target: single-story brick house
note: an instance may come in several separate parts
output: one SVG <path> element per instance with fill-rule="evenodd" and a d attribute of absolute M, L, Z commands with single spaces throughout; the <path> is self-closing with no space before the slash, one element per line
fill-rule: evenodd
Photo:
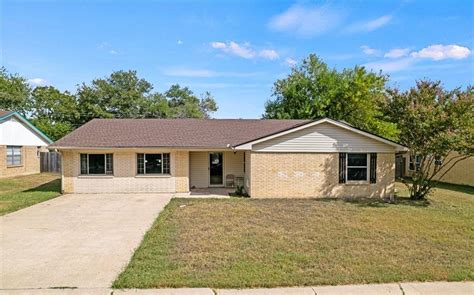
<path fill-rule="evenodd" d="M 286 197 L 331 197 L 354 196 L 387 197 L 393 195 L 395 174 L 395 154 L 407 148 L 389 140 L 355 128 L 345 123 L 325 118 L 318 120 L 179 119 L 94 119 L 48 147 L 62 153 L 62 190 L 66 193 L 103 193 L 188 192 L 194 188 L 204 188 L 243 185 L 249 196 L 257 198 Z"/>
<path fill-rule="evenodd" d="M 32 174 L 40 172 L 40 152 L 47 152 L 47 146 L 53 142 L 48 137 L 25 118 L 15 111 L 0 110 L 0 178 Z"/>

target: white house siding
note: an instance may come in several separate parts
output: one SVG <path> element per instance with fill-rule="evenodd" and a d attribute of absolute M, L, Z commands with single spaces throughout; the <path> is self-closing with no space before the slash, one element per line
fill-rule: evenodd
<path fill-rule="evenodd" d="M 178 153 L 184 153 L 187 155 L 188 151 L 150 150 L 130 150 L 126 151 L 114 150 L 86 150 L 82 151 L 63 151 L 63 191 L 67 193 L 153 193 L 166 192 L 189 191 L 186 180 L 186 187 L 177 187 L 176 182 L 176 172 L 178 168 L 187 168 L 179 170 L 187 171 L 188 163 L 188 157 L 180 157 L 181 161 L 176 161 Z M 112 153 L 114 158 L 114 176 L 94 176 L 80 175 L 80 153 Z M 136 153 L 170 153 L 170 175 L 136 175 Z M 188 176 L 179 175 L 180 178 Z"/>
<path fill-rule="evenodd" d="M 46 146 L 49 144 L 40 137 L 32 130 L 22 122 L 18 121 L 15 117 L 11 117 L 5 121 L 0 123 L 0 145 L 5 145 L 28 146 Z"/>
<path fill-rule="evenodd" d="M 290 133 L 253 145 L 252 150 L 260 152 L 394 152 L 394 147 L 379 141 L 332 124 L 328 123 L 322 123 L 294 132 Z"/>
<path fill-rule="evenodd" d="M 209 151 L 191 151 L 190 154 L 190 187 L 200 188 L 204 188 L 209 187 Z M 232 174 L 236 177 L 244 177 L 243 165 L 244 157 L 244 153 L 241 151 L 237 152 L 227 151 L 223 151 L 224 171 L 224 183 L 226 175 Z"/>
<path fill-rule="evenodd" d="M 192 188 L 196 187 L 197 188 L 203 188 L 209 186 L 209 176 L 208 163 L 209 159 L 208 152 L 190 152 L 190 187 Z"/>
<path fill-rule="evenodd" d="M 244 187 L 247 194 L 251 195 L 251 174 L 252 168 L 251 170 L 252 165 L 251 160 L 251 152 L 249 151 L 245 151 L 245 168 L 244 175 L 245 173 L 244 182 Z"/>

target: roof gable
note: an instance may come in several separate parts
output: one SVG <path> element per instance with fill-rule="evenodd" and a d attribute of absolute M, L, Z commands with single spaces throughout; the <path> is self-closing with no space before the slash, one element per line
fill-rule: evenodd
<path fill-rule="evenodd" d="M 314 151 L 329 151 L 359 151 L 368 150 L 379 151 L 398 150 L 396 151 L 406 150 L 406 147 L 392 141 L 365 131 L 356 128 L 348 124 L 337 121 L 327 118 L 323 118 L 300 126 L 237 145 L 234 148 L 238 150 L 248 150 L 287 151 Z M 333 129 L 334 130 L 318 128 L 319 130 L 313 128 L 325 125 L 329 125 L 345 131 L 343 132 Z M 313 133 L 320 135 L 315 137 Z"/>
<path fill-rule="evenodd" d="M 36 137 L 46 144 L 52 143 L 52 140 L 40 130 L 33 125 L 25 118 L 16 112 L 10 111 L 0 111 L 0 122 L 3 126 L 4 130 L 2 130 L 2 142 L 5 141 L 4 144 L 9 144 L 28 145 L 29 142 L 33 143 L 33 141 L 38 144 L 41 142 L 33 140 L 32 139 Z M 19 127 L 20 125 L 15 126 L 15 122 L 19 124 L 24 127 Z M 13 131 L 8 130 L 5 128 L 13 128 Z M 28 132 L 34 135 L 26 135 L 26 132 Z M 20 134 L 16 134 L 17 131 Z M 7 136 L 9 138 L 3 138 Z M 13 132 L 15 134 L 10 134 Z M 30 138 L 29 140 L 26 138 Z"/>

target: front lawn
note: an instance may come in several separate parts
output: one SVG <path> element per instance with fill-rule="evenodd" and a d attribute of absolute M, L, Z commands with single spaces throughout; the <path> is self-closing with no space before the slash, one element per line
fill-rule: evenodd
<path fill-rule="evenodd" d="M 50 199 L 60 195 L 60 178 L 59 174 L 45 173 L 31 175 L 0 179 L 0 216 Z"/>
<path fill-rule="evenodd" d="M 348 201 L 329 199 L 316 200 L 286 199 L 173 199 L 158 218 L 135 253 L 129 265 L 113 284 L 115 288 L 200 287 L 229 288 L 322 285 L 409 281 L 474 280 L 474 189 L 470 187 L 447 186 L 448 189 L 438 189 L 428 202 L 412 202 L 400 196 L 395 205 L 375 200 Z M 397 184 L 401 196 L 407 194 L 401 184 Z"/>

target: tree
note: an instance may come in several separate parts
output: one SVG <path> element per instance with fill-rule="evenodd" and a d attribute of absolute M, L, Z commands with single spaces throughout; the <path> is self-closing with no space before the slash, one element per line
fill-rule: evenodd
<path fill-rule="evenodd" d="M 185 87 L 181 87 L 177 84 L 171 86 L 169 90 L 165 92 L 164 96 L 168 99 L 170 111 L 170 116 L 174 118 L 209 118 L 211 113 L 217 111 L 217 106 L 215 101 L 209 92 L 206 92 L 201 99 L 194 95 L 194 94 L 189 88 Z"/>
<path fill-rule="evenodd" d="M 112 73 L 109 77 L 93 80 L 90 86 L 84 83 L 78 87 L 77 92 L 78 102 L 81 112 L 80 123 L 84 123 L 93 118 L 137 118 L 144 117 L 146 112 L 145 108 L 148 106 L 147 99 L 153 88 L 152 84 L 145 80 L 138 78 L 136 71 L 117 71 Z"/>
<path fill-rule="evenodd" d="M 464 92 L 459 88 L 449 92 L 443 88 L 440 82 L 424 81 L 418 81 L 414 87 L 407 91 L 402 92 L 397 89 L 391 89 L 387 90 L 385 110 L 388 119 L 395 123 L 400 131 L 399 138 L 400 143 L 408 147 L 411 158 L 419 157 L 411 182 L 405 182 L 409 190 L 411 199 L 424 199 L 436 185 L 436 180 L 440 179 L 454 167 L 458 162 L 474 155 L 474 88 L 470 85 Z"/>
<path fill-rule="evenodd" d="M 18 75 L 8 73 L 5 67 L 0 67 L 0 109 L 7 110 L 16 111 L 20 113 L 25 116 L 28 112 L 30 108 L 29 97 L 31 89 L 26 80 L 26 79 Z"/>
<path fill-rule="evenodd" d="M 67 92 L 62 92 L 51 86 L 45 87 L 36 87 L 31 94 L 31 117 L 34 124 L 54 140 L 57 140 L 73 130 L 77 124 L 80 117 L 75 96 L 66 91 Z"/>
<path fill-rule="evenodd" d="M 93 118 L 170 118 L 209 118 L 211 113 L 217 110 L 216 103 L 208 91 L 201 100 L 188 88 L 177 85 L 173 85 L 163 94 L 156 92 L 152 92 L 153 88 L 152 84 L 144 79 L 138 77 L 136 71 L 118 71 L 112 73 L 109 77 L 93 80 L 90 85 L 84 83 L 78 87 L 77 94 L 78 107 L 81 111 L 80 121 L 77 123 L 82 124 Z"/>
<path fill-rule="evenodd" d="M 330 68 L 320 59 L 316 55 L 312 54 L 301 63 L 301 65 L 293 68 L 289 76 L 274 83 L 273 95 L 275 99 L 266 102 L 264 118 L 285 119 L 317 119 L 323 117 L 327 117 L 337 120 L 343 120 L 359 128 L 391 138 L 396 137 L 396 128 L 394 124 L 385 121 L 380 106 L 383 101 L 385 88 L 388 77 L 381 74 L 369 72 L 363 67 L 356 66 L 352 69 L 346 69 L 339 71 Z"/>

